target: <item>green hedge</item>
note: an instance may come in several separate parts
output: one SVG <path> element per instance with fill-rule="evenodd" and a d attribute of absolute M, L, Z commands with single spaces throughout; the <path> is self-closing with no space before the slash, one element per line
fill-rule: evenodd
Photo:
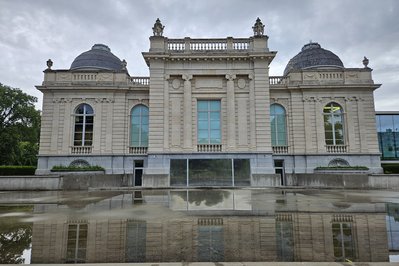
<path fill-rule="evenodd" d="M 316 167 L 315 170 L 369 170 L 369 168 L 365 166 L 330 166 L 332 167 L 324 166 L 326 167 L 319 166 L 321 167 Z"/>
<path fill-rule="evenodd" d="M 106 170 L 102 167 L 98 166 L 68 166 L 58 165 L 60 166 L 55 166 L 50 170 L 53 172 L 67 172 L 74 171 L 78 172 L 85 171 L 102 171 Z"/>
<path fill-rule="evenodd" d="M 35 173 L 36 167 L 34 166 L 0 166 L 0 176 L 19 175 L 34 175 Z"/>
<path fill-rule="evenodd" d="M 381 165 L 384 171 L 384 174 L 399 174 L 399 164 L 383 164 Z"/>

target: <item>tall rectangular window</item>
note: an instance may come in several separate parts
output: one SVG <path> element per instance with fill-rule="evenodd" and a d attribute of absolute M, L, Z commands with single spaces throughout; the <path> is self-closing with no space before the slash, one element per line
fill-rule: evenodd
<path fill-rule="evenodd" d="M 68 227 L 67 248 L 66 263 L 85 263 L 86 259 L 87 242 L 87 238 L 88 224 L 69 224 Z"/>
<path fill-rule="evenodd" d="M 286 221 L 276 220 L 276 233 L 277 253 L 278 261 L 294 261 L 294 246 L 293 229 L 293 225 L 292 221 Z"/>
<path fill-rule="evenodd" d="M 146 239 L 147 227 L 145 221 L 133 220 L 128 220 L 126 232 L 127 232 L 126 241 L 126 262 L 146 262 Z"/>
<path fill-rule="evenodd" d="M 220 117 L 221 105 L 220 100 L 198 100 L 197 105 L 197 118 L 198 140 L 198 144 L 221 144 L 221 128 Z"/>
<path fill-rule="evenodd" d="M 353 234 L 352 229 L 352 223 L 336 222 L 332 224 L 333 241 L 334 251 L 334 256 L 337 261 L 344 261 L 348 259 L 352 261 L 356 258 L 355 251 L 355 246 Z"/>
<path fill-rule="evenodd" d="M 202 262 L 211 261 L 224 261 L 224 244 L 223 219 L 219 218 L 212 218 L 206 219 L 198 219 L 198 261 Z"/>

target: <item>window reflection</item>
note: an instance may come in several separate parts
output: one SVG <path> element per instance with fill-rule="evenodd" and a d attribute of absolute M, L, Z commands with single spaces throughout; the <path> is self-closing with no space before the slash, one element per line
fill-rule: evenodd
<path fill-rule="evenodd" d="M 66 260 L 67 263 L 82 263 L 86 262 L 87 239 L 88 225 L 86 224 L 69 224 L 68 227 L 67 249 Z"/>

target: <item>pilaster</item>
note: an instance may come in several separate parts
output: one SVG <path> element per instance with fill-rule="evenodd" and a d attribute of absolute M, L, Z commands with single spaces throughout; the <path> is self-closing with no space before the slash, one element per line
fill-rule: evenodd
<path fill-rule="evenodd" d="M 236 75 L 230 75 L 232 74 L 224 76 L 227 80 L 227 144 L 228 150 L 234 150 L 236 146 L 236 136 L 235 131 L 236 127 L 235 110 L 235 101 L 234 84 L 234 80 L 236 77 Z"/>
<path fill-rule="evenodd" d="M 184 81 L 184 98 L 183 100 L 184 104 L 183 108 L 184 112 L 184 118 L 183 116 L 184 125 L 183 132 L 184 130 L 183 148 L 186 149 L 192 149 L 192 92 L 191 79 L 194 77 L 191 75 L 182 75 L 182 77 Z"/>

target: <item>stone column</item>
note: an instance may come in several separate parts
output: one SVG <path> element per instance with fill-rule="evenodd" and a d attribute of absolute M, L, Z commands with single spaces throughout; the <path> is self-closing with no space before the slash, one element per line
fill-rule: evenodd
<path fill-rule="evenodd" d="M 236 126 L 235 111 L 235 101 L 234 84 L 234 80 L 236 77 L 236 75 L 226 75 L 225 77 L 227 80 L 227 134 L 227 144 L 228 150 L 234 150 L 234 149 L 236 145 L 236 137 L 235 130 Z"/>
<path fill-rule="evenodd" d="M 182 75 L 182 77 L 184 81 L 184 108 L 183 106 L 184 114 L 183 120 L 184 122 L 184 133 L 183 148 L 186 149 L 192 149 L 192 96 L 191 79 L 194 77 L 191 75 Z"/>

